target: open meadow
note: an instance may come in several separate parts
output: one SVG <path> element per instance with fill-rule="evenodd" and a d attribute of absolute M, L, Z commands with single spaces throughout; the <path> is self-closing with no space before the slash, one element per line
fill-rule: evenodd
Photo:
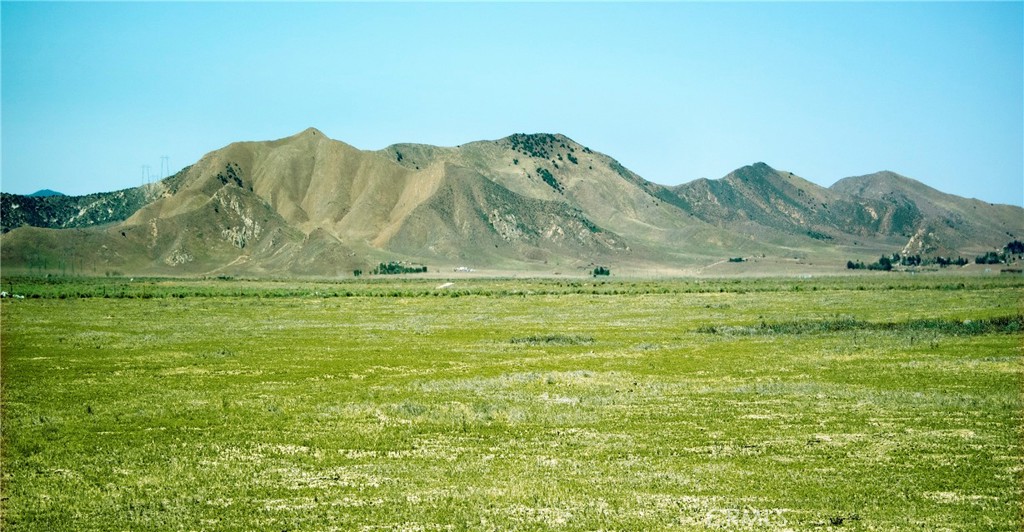
<path fill-rule="evenodd" d="M 1021 530 L 1024 493 L 1024 318 L 1022 277 L 878 274 L 820 279 L 680 280 L 673 281 L 464 279 L 440 290 L 441 280 L 408 279 L 314 282 L 4 278 L 2 288 L 26 297 L 0 302 L 2 529 L 8 530 Z"/>

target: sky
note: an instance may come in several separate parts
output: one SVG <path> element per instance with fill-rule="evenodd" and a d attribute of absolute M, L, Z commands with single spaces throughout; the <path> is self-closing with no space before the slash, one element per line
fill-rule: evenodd
<path fill-rule="evenodd" d="M 4 2 L 0 5 L 0 191 L 25 194 L 45 187 L 75 195 L 138 186 L 142 181 L 172 173 L 232 141 L 280 139 L 310 127 L 362 149 L 380 149 L 400 141 L 450 146 L 523 132 L 561 133 L 610 156 L 650 181 L 671 186 L 703 177 L 720 178 L 739 167 L 761 161 L 827 186 L 844 177 L 891 170 L 952 194 L 1024 206 L 1024 2 L 993 3 L 374 3 L 64 3 Z"/>

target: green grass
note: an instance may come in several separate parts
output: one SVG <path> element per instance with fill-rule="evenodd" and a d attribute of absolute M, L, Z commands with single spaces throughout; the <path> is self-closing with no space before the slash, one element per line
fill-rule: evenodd
<path fill-rule="evenodd" d="M 27 298 L 2 301 L 1 521 L 3 530 L 611 530 L 822 530 L 1020 530 L 1024 484 L 1021 311 L 1024 281 L 991 277 L 864 277 L 794 281 L 784 279 L 653 282 L 554 280 L 457 281 L 452 289 L 438 291 L 434 280 L 326 282 L 4 279 Z"/>

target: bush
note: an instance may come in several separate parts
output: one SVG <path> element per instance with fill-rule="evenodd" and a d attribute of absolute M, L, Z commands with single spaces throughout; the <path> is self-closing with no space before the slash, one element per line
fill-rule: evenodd
<path fill-rule="evenodd" d="M 533 346 L 542 345 L 588 345 L 594 343 L 594 339 L 592 336 L 572 334 L 549 334 L 545 335 L 535 335 L 523 337 L 516 337 L 509 340 L 511 344 L 529 345 Z"/>
<path fill-rule="evenodd" d="M 985 254 L 975 258 L 975 264 L 997 264 L 1003 262 L 1003 256 L 997 252 L 993 251 L 990 251 Z"/>
<path fill-rule="evenodd" d="M 958 257 L 955 259 L 938 256 L 933 259 L 934 263 L 941 267 L 945 267 L 951 265 L 962 266 L 967 264 L 968 260 L 962 257 Z M 928 261 L 925 262 L 927 265 Z"/>
<path fill-rule="evenodd" d="M 846 263 L 847 269 L 866 269 L 876 271 L 891 271 L 893 266 L 894 259 L 887 256 L 882 256 L 877 262 L 866 265 L 860 261 L 855 262 L 851 260 Z M 900 258 L 896 258 L 897 264 Z"/>
<path fill-rule="evenodd" d="M 415 265 L 411 264 L 407 265 L 399 262 L 392 261 L 387 263 L 383 262 L 378 265 L 371 273 L 378 275 L 388 275 L 414 273 L 427 273 L 427 267 L 422 265 Z"/>
<path fill-rule="evenodd" d="M 559 192 L 563 192 L 563 187 L 551 173 L 551 172 L 544 168 L 538 167 L 536 171 L 543 181 L 554 189 Z"/>

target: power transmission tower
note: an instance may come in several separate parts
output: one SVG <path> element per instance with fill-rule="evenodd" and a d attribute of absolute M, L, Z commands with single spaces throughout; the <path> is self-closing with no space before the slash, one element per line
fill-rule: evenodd
<path fill-rule="evenodd" d="M 160 175 L 162 179 L 168 176 L 170 171 L 169 160 L 169 156 L 165 155 L 161 157 L 161 168 Z"/>

